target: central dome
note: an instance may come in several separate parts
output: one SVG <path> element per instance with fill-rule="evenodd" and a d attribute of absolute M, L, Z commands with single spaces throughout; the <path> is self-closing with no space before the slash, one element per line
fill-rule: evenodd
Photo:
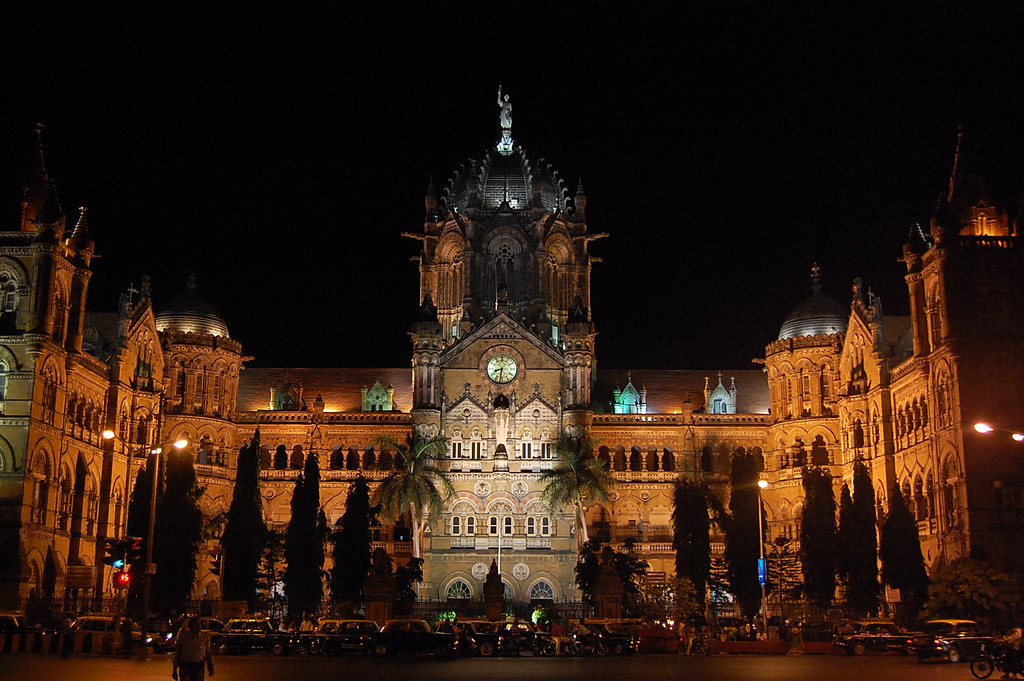
<path fill-rule="evenodd" d="M 792 310 L 782 325 L 777 339 L 781 340 L 806 336 L 829 335 L 837 333 L 846 333 L 849 311 L 835 301 L 824 296 L 816 284 L 812 296 Z"/>
<path fill-rule="evenodd" d="M 480 160 L 470 159 L 450 180 L 443 200 L 449 210 L 463 211 L 469 209 L 496 210 L 506 205 L 510 210 L 523 210 L 533 208 L 541 208 L 552 214 L 566 209 L 566 194 L 562 181 L 549 164 L 545 165 L 543 159 L 532 160 L 522 147 L 517 146 L 506 154 L 495 149 L 486 151 Z"/>
<path fill-rule="evenodd" d="M 187 291 L 167 303 L 155 314 L 155 323 L 158 331 L 174 331 L 225 337 L 229 337 L 227 326 L 217 309 L 197 294 L 195 277 L 191 276 L 188 281 Z"/>

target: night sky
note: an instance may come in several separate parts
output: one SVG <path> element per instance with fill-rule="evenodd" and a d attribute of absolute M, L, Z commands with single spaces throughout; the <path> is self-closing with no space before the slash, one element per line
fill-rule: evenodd
<path fill-rule="evenodd" d="M 775 336 L 788 311 L 810 294 L 809 268 L 819 262 L 827 295 L 846 304 L 854 276 L 882 297 L 886 313 L 906 313 L 901 246 L 913 221 L 926 223 L 948 180 L 958 123 L 963 123 L 994 195 L 1015 217 L 1024 185 L 1024 56 L 1021 14 L 978 14 L 966 4 L 929 4 L 927 12 L 855 3 L 818 3 L 779 11 L 721 3 L 675 10 L 639 3 L 594 3 L 621 8 L 619 13 L 565 3 L 428 3 L 429 9 L 409 10 L 403 2 L 355 10 L 347 3 L 183 3 L 157 12 L 147 3 L 26 2 L 5 14 L 0 55 L 0 199 L 11 230 L 34 121 L 43 120 L 47 163 L 66 210 L 86 204 L 97 252 L 89 299 L 90 310 L 113 311 L 120 293 L 149 274 L 157 306 L 181 292 L 191 272 L 257 366 L 407 366 L 411 354 L 407 332 L 417 307 L 416 243 L 400 233 L 422 230 L 424 193 L 432 177 L 439 186 L 464 162 L 499 139 L 497 84 L 512 96 L 514 139 L 558 169 L 572 194 L 583 179 L 590 231 L 612 235 L 593 244 L 592 296 L 599 365 L 605 368 L 747 369 Z"/>

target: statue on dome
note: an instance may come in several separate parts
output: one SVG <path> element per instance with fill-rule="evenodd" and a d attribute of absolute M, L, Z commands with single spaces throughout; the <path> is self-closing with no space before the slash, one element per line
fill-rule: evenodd
<path fill-rule="evenodd" d="M 503 98 L 502 93 L 502 88 L 499 83 L 499 88 L 497 104 L 501 110 L 500 117 L 500 122 L 502 130 L 510 130 L 512 126 L 512 104 L 511 106 L 509 95 L 505 94 Z"/>

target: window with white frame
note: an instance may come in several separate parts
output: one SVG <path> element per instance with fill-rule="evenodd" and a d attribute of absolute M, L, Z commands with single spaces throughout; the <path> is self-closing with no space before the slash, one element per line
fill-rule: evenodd
<path fill-rule="evenodd" d="M 552 443 L 548 442 L 543 442 L 545 443 L 541 443 L 541 458 L 544 459 L 549 460 L 553 458 L 553 450 Z"/>
<path fill-rule="evenodd" d="M 521 459 L 532 459 L 532 442 L 523 442 L 521 445 Z"/>
<path fill-rule="evenodd" d="M 506 536 L 514 535 L 514 520 L 513 516 L 505 516 L 503 520 L 504 522 L 503 534 Z"/>
<path fill-rule="evenodd" d="M 488 523 L 488 534 L 491 536 L 495 536 L 498 534 L 498 530 L 499 524 L 497 516 L 490 516 Z"/>
<path fill-rule="evenodd" d="M 458 579 L 450 584 L 446 592 L 447 598 L 450 600 L 463 600 L 471 598 L 471 590 L 468 584 L 464 580 Z"/>
<path fill-rule="evenodd" d="M 537 530 L 537 521 L 536 517 L 532 516 L 528 516 L 526 519 L 526 532 L 527 536 L 536 536 Z"/>
<path fill-rule="evenodd" d="M 456 536 L 461 535 L 462 518 L 456 515 L 451 517 L 451 535 Z"/>
<path fill-rule="evenodd" d="M 476 531 L 476 518 L 473 516 L 469 516 L 465 518 L 465 534 L 469 536 L 475 535 Z"/>
<path fill-rule="evenodd" d="M 471 444 L 471 459 L 476 460 L 483 458 L 483 441 L 472 441 Z"/>
<path fill-rule="evenodd" d="M 551 536 L 551 520 L 548 516 L 543 516 L 540 520 L 540 534 L 543 536 Z"/>
<path fill-rule="evenodd" d="M 530 596 L 531 600 L 554 600 L 555 596 L 553 587 L 546 581 L 542 580 L 533 585 L 530 590 Z"/>
<path fill-rule="evenodd" d="M 458 441 L 452 441 L 451 444 L 451 455 L 450 455 L 452 459 L 462 459 L 462 442 Z"/>

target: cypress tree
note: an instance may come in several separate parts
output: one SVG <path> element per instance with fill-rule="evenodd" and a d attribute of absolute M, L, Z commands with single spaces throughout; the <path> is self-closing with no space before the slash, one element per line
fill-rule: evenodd
<path fill-rule="evenodd" d="M 879 547 L 879 554 L 882 565 L 881 577 L 884 583 L 893 588 L 900 590 L 901 601 L 899 612 L 904 624 L 910 625 L 926 601 L 929 580 L 922 553 L 917 524 L 907 505 L 898 485 L 894 483 L 890 496 L 889 511 L 882 526 Z"/>
<path fill-rule="evenodd" d="M 192 455 L 188 449 L 178 451 L 172 448 L 165 455 L 163 489 L 158 499 L 154 535 L 153 556 L 159 569 L 154 577 L 152 593 L 154 609 L 164 615 L 184 611 L 186 603 L 190 600 L 195 579 L 197 564 L 196 558 L 203 530 L 203 519 L 199 504 L 204 490 L 197 482 Z"/>
<path fill-rule="evenodd" d="M 836 571 L 839 582 L 845 587 L 849 579 L 850 567 L 850 555 L 847 536 L 852 522 L 852 495 L 849 485 L 845 483 L 841 488 L 835 546 L 836 554 Z"/>
<path fill-rule="evenodd" d="M 802 482 L 805 497 L 803 514 L 800 532 L 800 552 L 804 582 L 804 593 L 810 602 L 820 610 L 826 610 L 833 600 L 836 586 L 836 569 L 835 542 L 836 526 L 835 513 L 836 509 L 831 476 L 826 469 L 816 466 L 803 467 Z"/>
<path fill-rule="evenodd" d="M 880 587 L 878 577 L 878 558 L 874 490 L 869 471 L 862 461 L 858 460 L 854 466 L 852 504 L 849 510 L 847 524 L 843 532 L 844 549 L 847 553 L 846 601 L 851 615 L 869 615 L 877 610 Z"/>
<path fill-rule="evenodd" d="M 709 514 L 709 492 L 706 487 L 686 479 L 680 479 L 676 484 L 674 490 L 674 506 L 672 518 L 673 534 L 673 546 L 676 553 L 675 562 L 676 576 L 688 578 L 694 586 L 699 602 L 704 603 L 709 573 L 711 566 L 711 547 L 710 536 L 711 522 Z"/>
<path fill-rule="evenodd" d="M 729 505 L 730 515 L 726 527 L 726 556 L 730 588 L 739 603 L 742 615 L 749 619 L 754 617 L 760 609 L 761 593 L 758 577 L 758 561 L 761 551 L 759 544 L 760 538 L 758 523 L 763 521 L 757 484 L 759 471 L 756 459 L 741 447 L 733 454 L 730 478 L 731 488 Z"/>
<path fill-rule="evenodd" d="M 333 533 L 333 566 L 330 572 L 330 587 L 331 599 L 335 602 L 349 602 L 357 605 L 362 602 L 363 586 L 371 568 L 371 533 L 370 528 L 375 512 L 370 505 L 370 490 L 366 479 L 360 475 L 351 485 L 345 503 L 345 511 L 341 519 L 341 528 Z"/>
<path fill-rule="evenodd" d="M 322 572 L 324 559 L 323 536 L 323 520 L 319 507 L 319 468 L 315 452 L 310 452 L 306 459 L 303 470 L 297 478 L 291 501 L 291 516 L 285 540 L 285 592 L 291 614 L 312 613 L 319 609 L 323 595 Z"/>
<path fill-rule="evenodd" d="M 260 432 L 257 428 L 251 441 L 240 448 L 234 490 L 221 543 L 224 556 L 222 566 L 222 587 L 224 599 L 230 601 L 251 601 L 255 598 L 257 574 L 264 549 L 267 530 L 263 515 L 262 500 L 259 489 Z"/>

